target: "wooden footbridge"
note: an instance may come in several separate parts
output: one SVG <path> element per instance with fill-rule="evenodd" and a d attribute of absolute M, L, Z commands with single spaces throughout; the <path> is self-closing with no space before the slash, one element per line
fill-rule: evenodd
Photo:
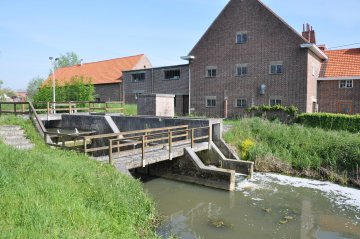
<path fill-rule="evenodd" d="M 179 157 L 184 155 L 184 149 L 190 147 L 196 152 L 209 149 L 211 138 L 211 127 L 207 127 L 189 128 L 188 125 L 175 126 L 124 132 L 98 135 L 90 135 L 94 132 L 82 132 L 70 134 L 62 134 L 54 132 L 49 132 L 45 133 L 52 139 L 48 144 L 52 146 L 68 149 L 75 149 L 79 151 L 93 155 L 96 160 L 116 164 L 120 163 L 125 165 L 129 169 L 143 167 L 155 163 Z"/>

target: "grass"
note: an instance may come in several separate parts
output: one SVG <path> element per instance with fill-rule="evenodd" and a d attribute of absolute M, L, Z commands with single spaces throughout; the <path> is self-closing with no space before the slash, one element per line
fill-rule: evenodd
<path fill-rule="evenodd" d="M 346 182 L 347 178 L 355 177 L 355 172 L 356 165 L 360 165 L 360 138 L 359 134 L 353 134 L 343 131 L 327 131 L 315 128 L 307 128 L 300 125 L 285 125 L 278 122 L 270 122 L 257 118 L 234 121 L 227 121 L 226 123 L 234 126 L 224 137 L 227 142 L 235 146 L 239 154 L 244 156 L 245 159 L 255 161 L 256 168 L 260 171 L 274 171 L 288 173 L 300 172 L 300 174 L 311 175 L 322 174 L 329 171 L 340 174 Z M 326 178 L 335 181 L 337 177 L 331 178 L 335 175 L 331 173 Z"/>
<path fill-rule="evenodd" d="M 126 115 L 133 116 L 137 115 L 137 105 L 135 104 L 125 104 L 124 107 L 124 114 Z"/>
<path fill-rule="evenodd" d="M 108 165 L 98 163 L 81 154 L 75 152 L 52 149 L 46 146 L 30 122 L 13 116 L 0 117 L 0 124 L 15 125 L 22 126 L 28 137 L 36 146 L 30 151 L 23 151 L 14 149 L 6 145 L 0 140 L 0 225 L 2 238 L 157 238 L 154 232 L 154 222 L 156 215 L 154 203 L 143 191 L 140 182 L 121 174 Z"/>

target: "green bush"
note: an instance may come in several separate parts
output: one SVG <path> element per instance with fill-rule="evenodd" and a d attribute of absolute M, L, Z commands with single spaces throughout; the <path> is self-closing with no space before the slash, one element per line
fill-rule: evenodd
<path fill-rule="evenodd" d="M 345 130 L 354 133 L 360 133 L 360 115 L 350 115 L 340 114 L 320 113 L 307 113 L 303 114 L 297 115 L 296 122 L 301 124 L 305 126 L 322 128 L 328 130 Z"/>
<path fill-rule="evenodd" d="M 356 165 L 360 165 L 360 139 L 359 135 L 344 131 L 327 131 L 317 128 L 308 128 L 297 124 L 291 125 L 287 125 L 277 122 L 271 122 L 257 118 L 253 118 L 229 122 L 234 127 L 223 136 L 227 142 L 233 145 L 239 150 L 239 154 L 241 154 L 242 145 L 244 141 L 249 139 L 254 142 L 253 147 L 249 150 L 248 159 L 254 161 L 258 159 L 273 158 L 281 160 L 285 165 L 289 165 L 294 169 L 301 171 L 312 170 L 317 171 L 323 168 L 336 172 L 342 172 L 347 171 L 350 175 L 354 170 Z"/>
<path fill-rule="evenodd" d="M 84 79 L 84 77 L 73 77 L 70 82 L 65 83 L 65 85 L 61 86 L 56 81 L 56 88 L 55 86 L 56 94 L 56 102 L 82 101 L 93 101 L 95 97 L 95 91 L 94 86 L 89 79 Z M 33 102 L 53 102 L 53 91 L 52 84 L 49 80 L 49 82 L 41 88 L 33 98 Z"/>
<path fill-rule="evenodd" d="M 261 105 L 259 106 L 253 106 L 247 109 L 246 111 L 249 112 L 260 111 L 264 112 L 277 111 L 282 111 L 292 116 L 295 116 L 298 112 L 298 108 L 294 106 L 289 106 L 289 107 L 281 105 L 270 106 L 268 105 Z"/>

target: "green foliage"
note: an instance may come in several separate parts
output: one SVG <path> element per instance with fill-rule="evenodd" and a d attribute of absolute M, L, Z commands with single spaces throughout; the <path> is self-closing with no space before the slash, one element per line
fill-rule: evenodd
<path fill-rule="evenodd" d="M 312 127 L 316 127 L 328 130 L 345 130 L 354 133 L 360 133 L 360 115 L 349 115 L 341 114 L 319 113 L 307 113 L 305 114 L 301 114 L 297 116 L 296 121 L 297 122 L 306 126 Z"/>
<path fill-rule="evenodd" d="M 93 84 L 91 84 L 91 80 L 87 80 L 82 77 L 73 77 L 70 82 L 67 82 L 64 86 L 60 86 L 56 84 L 56 102 L 81 101 L 93 101 L 94 99 L 95 90 Z M 53 89 L 49 80 L 48 85 L 43 86 L 39 91 L 32 99 L 36 102 L 52 102 L 53 93 Z"/>
<path fill-rule="evenodd" d="M 66 67 L 75 65 L 80 64 L 80 60 L 76 53 L 74 52 L 68 52 L 64 54 L 66 55 L 60 55 L 59 59 L 56 63 L 55 68 L 56 69 L 64 67 Z"/>
<path fill-rule="evenodd" d="M 29 100 L 32 100 L 33 98 L 38 92 L 42 85 L 44 81 L 44 79 L 38 76 L 38 77 L 33 78 L 28 84 L 27 89 L 27 96 Z"/>
<path fill-rule="evenodd" d="M 137 115 L 137 105 L 135 104 L 125 104 L 124 107 L 124 114 L 127 115 L 132 116 Z"/>
<path fill-rule="evenodd" d="M 298 108 L 295 106 L 289 106 L 289 107 L 281 105 L 270 106 L 268 105 L 262 105 L 258 106 L 252 106 L 245 111 L 250 112 L 258 111 L 263 112 L 278 111 L 282 111 L 290 115 L 295 116 L 298 112 Z"/>
<path fill-rule="evenodd" d="M 154 232 L 153 222 L 156 217 L 154 202 L 144 193 L 140 182 L 118 172 L 111 166 L 94 161 L 82 154 L 70 151 L 64 151 L 50 148 L 44 144 L 41 138 L 30 122 L 13 116 L 11 117 L 0 117 L 0 124 L 21 125 L 30 140 L 36 144 L 35 148 L 29 151 L 16 150 L 0 142 L 0 217 L 1 237 L 6 238 L 151 238 L 157 238 Z"/>
<path fill-rule="evenodd" d="M 302 171 L 311 170 L 317 170 L 324 168 L 335 172 L 340 171 L 353 172 L 354 168 L 357 164 L 360 165 L 360 139 L 359 134 L 353 134 L 343 131 L 327 131 L 317 128 L 307 128 L 296 124 L 290 126 L 275 122 L 271 122 L 257 118 L 245 119 L 238 121 L 231 121 L 230 123 L 233 127 L 224 137 L 227 142 L 241 149 L 244 141 L 251 138 L 254 142 L 254 146 L 250 148 L 248 158 L 249 160 L 253 160 L 267 158 L 276 158 L 295 169 Z"/>
<path fill-rule="evenodd" d="M 245 139 L 240 145 L 241 154 L 241 158 L 244 160 L 248 160 L 249 158 L 249 152 L 254 146 L 254 142 L 250 139 Z"/>

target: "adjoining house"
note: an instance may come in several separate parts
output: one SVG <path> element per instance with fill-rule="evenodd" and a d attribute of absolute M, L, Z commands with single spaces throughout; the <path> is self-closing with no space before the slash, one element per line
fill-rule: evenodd
<path fill-rule="evenodd" d="M 341 113 L 350 114 L 360 114 L 360 48 L 355 48 L 353 49 L 329 50 L 324 50 L 325 54 L 330 58 L 327 62 L 323 63 L 318 81 L 318 91 L 319 111 L 322 112 Z"/>
<path fill-rule="evenodd" d="M 174 101 L 175 111 L 176 115 L 184 115 L 188 113 L 189 99 L 189 64 L 179 65 L 164 67 L 151 68 L 139 70 L 125 71 L 123 73 L 123 83 L 125 99 L 125 103 L 136 103 L 139 94 L 147 94 L 151 93 L 164 94 L 171 94 L 175 95 Z"/>
<path fill-rule="evenodd" d="M 90 79 L 92 84 L 95 86 L 95 91 L 97 100 L 104 101 L 123 101 L 122 76 L 122 72 L 127 70 L 142 69 L 152 67 L 152 66 L 145 54 L 132 56 L 119 58 L 95 62 L 80 64 L 68 67 L 59 68 L 55 72 L 55 77 L 58 84 L 61 85 L 70 81 L 74 77 L 82 77 L 85 79 Z M 50 75 L 47 81 L 52 81 L 52 76 Z"/>

